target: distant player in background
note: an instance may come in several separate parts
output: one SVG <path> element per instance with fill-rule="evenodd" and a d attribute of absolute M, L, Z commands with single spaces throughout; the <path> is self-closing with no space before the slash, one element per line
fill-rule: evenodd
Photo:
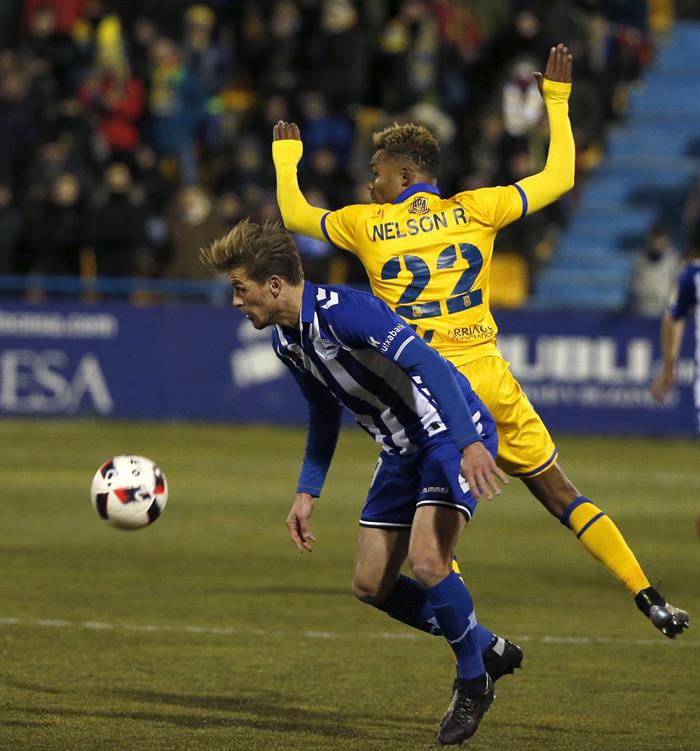
<path fill-rule="evenodd" d="M 519 666 L 523 655 L 517 646 L 495 635 L 477 623 L 471 596 L 462 579 L 452 569 L 453 550 L 481 495 L 491 498 L 508 479 L 494 462 L 498 442 L 493 421 L 464 376 L 425 343 L 400 317 L 374 296 L 342 287 L 317 286 L 304 280 L 299 253 L 289 233 L 278 223 L 257 224 L 244 219 L 227 235 L 201 251 L 202 259 L 211 270 L 227 272 L 233 289 L 233 302 L 258 330 L 274 325 L 272 340 L 276 354 L 292 372 L 309 404 L 307 445 L 295 500 L 287 520 L 291 538 L 300 552 L 311 551 L 315 538 L 308 523 L 331 462 L 340 428 L 343 404 L 354 414 L 358 424 L 381 445 L 381 453 L 361 517 L 353 589 L 357 597 L 410 626 L 447 638 L 458 665 L 452 703 L 442 720 L 438 740 L 445 745 L 460 743 L 473 734 L 493 698 L 493 681 Z M 399 574 L 405 558 L 410 561 L 415 579 Z"/>
<path fill-rule="evenodd" d="M 693 247 L 688 254 L 688 262 L 680 272 L 669 306 L 663 313 L 661 323 L 661 338 L 662 364 L 659 372 L 649 388 L 656 401 L 662 402 L 670 392 L 675 382 L 676 374 L 676 366 L 685 329 L 686 319 L 691 310 L 694 310 L 695 324 L 695 368 L 694 395 L 696 410 L 696 429 L 700 436 L 700 254 L 700 247 Z"/>
<path fill-rule="evenodd" d="M 489 307 L 489 273 L 495 235 L 502 227 L 553 202 L 573 186 L 575 150 L 568 114 L 568 100 L 571 88 L 572 58 L 564 44 L 551 49 L 544 78 L 537 73 L 549 119 L 551 141 L 544 171 L 509 186 L 467 191 L 443 199 L 436 185 L 440 155 L 436 138 L 425 128 L 414 125 L 395 125 L 374 136 L 377 150 L 371 161 L 373 177 L 369 184 L 372 204 L 348 206 L 332 212 L 310 206 L 299 189 L 296 169 L 303 152 L 298 126 L 280 121 L 273 130 L 273 154 L 277 175 L 277 198 L 286 228 L 328 241 L 357 255 L 367 270 L 373 292 L 395 310 L 429 343 L 465 374 L 496 420 L 499 437 L 498 465 L 511 475 L 520 477 L 535 497 L 564 525 L 571 529 L 583 546 L 628 588 L 640 610 L 667 636 L 675 639 L 689 624 L 688 614 L 671 606 L 651 585 L 614 522 L 571 483 L 557 462 L 557 450 L 550 435 L 498 351 L 496 343 L 497 328 Z"/>
<path fill-rule="evenodd" d="M 685 330 L 686 320 L 691 310 L 694 310 L 695 328 L 695 353 L 694 398 L 696 410 L 695 430 L 700 437 L 700 245 L 691 247 L 688 253 L 688 263 L 679 273 L 676 285 L 669 305 L 662 315 L 660 340 L 661 338 L 662 364 L 660 370 L 650 387 L 651 393 L 658 402 L 663 402 L 673 387 L 676 377 L 676 367 Z M 700 536 L 700 516 L 697 517 L 696 528 L 698 536 Z"/>

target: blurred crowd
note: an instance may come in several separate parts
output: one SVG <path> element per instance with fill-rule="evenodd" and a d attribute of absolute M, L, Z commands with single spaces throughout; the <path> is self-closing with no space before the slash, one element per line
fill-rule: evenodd
<path fill-rule="evenodd" d="M 194 4 L 180 0 L 2 0 L 0 18 L 0 273 L 199 278 L 207 274 L 198 261 L 198 248 L 234 225 L 243 215 L 264 219 L 278 216 L 270 148 L 272 126 L 279 118 L 299 122 L 305 146 L 300 182 L 311 203 L 332 208 L 366 200 L 373 132 L 392 122 L 417 121 L 433 129 L 443 148 L 443 168 L 439 183 L 443 193 L 512 182 L 543 168 L 548 139 L 546 115 L 531 72 L 543 69 L 550 46 L 565 41 L 575 57 L 575 83 L 571 105 L 581 175 L 601 159 L 607 125 L 624 116 L 628 94 L 653 56 L 655 37 L 672 23 L 672 0 L 217 0 Z M 499 246 L 523 255 L 534 276 L 548 257 L 575 192 L 556 205 L 508 228 L 499 237 Z M 363 281 L 363 272 L 348 254 L 338 254 L 322 242 L 298 239 L 308 274 L 317 281 Z M 697 12 L 696 2 L 676 2 L 676 11 Z"/>

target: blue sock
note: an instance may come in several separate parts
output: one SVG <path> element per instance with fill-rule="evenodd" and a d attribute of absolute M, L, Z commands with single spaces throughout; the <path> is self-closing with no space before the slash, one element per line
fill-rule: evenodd
<path fill-rule="evenodd" d="M 426 592 L 416 581 L 404 575 L 400 575 L 394 588 L 384 602 L 376 606 L 391 617 L 412 627 L 433 635 L 442 636 L 432 605 L 428 600 Z M 477 624 L 476 633 L 481 653 L 486 652 L 495 642 L 497 638 L 493 633 L 481 624 Z"/>
<path fill-rule="evenodd" d="M 456 657 L 458 678 L 467 680 L 478 679 L 486 674 L 477 633 L 477 623 L 472 598 L 464 583 L 458 575 L 452 572 L 434 587 L 425 590 L 427 598 L 432 606 L 436 619 L 442 633 L 448 641 Z"/>
<path fill-rule="evenodd" d="M 428 601 L 425 590 L 414 580 L 401 574 L 394 587 L 387 598 L 377 607 L 391 617 L 412 627 L 433 635 L 441 635 L 440 630 L 432 606 Z"/>

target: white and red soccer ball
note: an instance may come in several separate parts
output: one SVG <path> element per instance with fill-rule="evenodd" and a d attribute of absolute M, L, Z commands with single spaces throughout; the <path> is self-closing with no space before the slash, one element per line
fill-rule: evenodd
<path fill-rule="evenodd" d="M 158 466 L 148 458 L 130 455 L 121 455 L 106 461 L 97 471 L 92 481 L 90 492 L 92 504 L 100 517 L 115 527 L 128 530 L 140 528 L 151 524 L 160 516 L 167 502 L 168 488 L 165 476 Z"/>

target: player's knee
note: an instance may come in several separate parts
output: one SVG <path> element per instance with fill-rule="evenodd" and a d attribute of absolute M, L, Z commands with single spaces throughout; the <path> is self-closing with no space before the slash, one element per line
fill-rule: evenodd
<path fill-rule="evenodd" d="M 436 585 L 448 576 L 451 570 L 451 559 L 448 561 L 443 560 L 437 553 L 424 553 L 417 554 L 410 558 L 411 568 L 416 579 L 420 585 L 426 588 L 432 587 Z"/>
<path fill-rule="evenodd" d="M 358 577 L 354 577 L 352 584 L 352 591 L 355 597 L 363 603 L 377 607 L 385 600 L 388 594 L 382 590 L 380 583 Z"/>

